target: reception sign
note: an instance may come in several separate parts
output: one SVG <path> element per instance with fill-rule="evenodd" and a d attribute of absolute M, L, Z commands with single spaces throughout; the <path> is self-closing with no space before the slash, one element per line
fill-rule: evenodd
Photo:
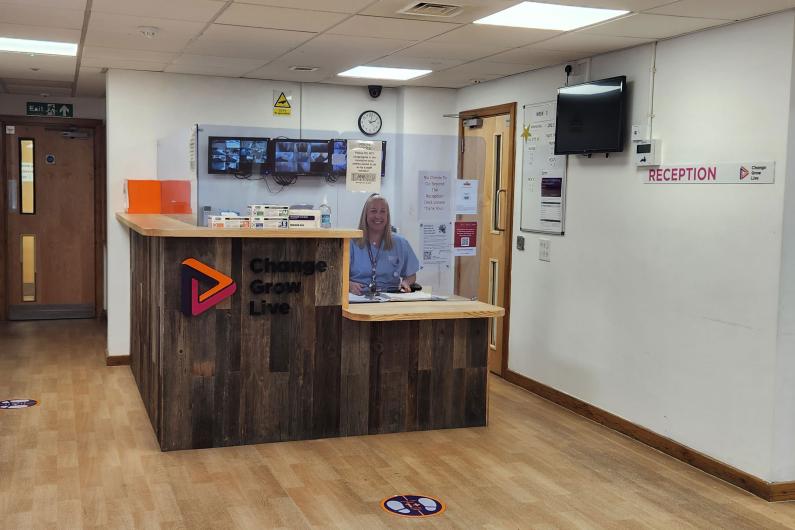
<path fill-rule="evenodd" d="M 752 163 L 727 163 L 721 164 L 660 166 L 648 169 L 644 179 L 645 183 L 662 184 L 705 184 L 709 183 L 728 184 L 758 184 L 773 183 L 775 179 L 775 162 L 754 162 Z"/>

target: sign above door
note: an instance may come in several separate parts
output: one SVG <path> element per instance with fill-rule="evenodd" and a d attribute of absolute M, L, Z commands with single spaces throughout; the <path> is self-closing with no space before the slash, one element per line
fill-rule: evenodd
<path fill-rule="evenodd" d="M 40 116 L 57 117 L 70 118 L 74 117 L 74 111 L 73 104 L 49 102 L 26 102 L 26 116 Z"/>

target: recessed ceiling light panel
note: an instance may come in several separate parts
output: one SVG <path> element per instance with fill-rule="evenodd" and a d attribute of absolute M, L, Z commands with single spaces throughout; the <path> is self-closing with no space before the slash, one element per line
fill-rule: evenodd
<path fill-rule="evenodd" d="M 567 31 L 572 30 L 608 20 L 627 14 L 629 11 L 550 4 L 525 1 L 514 6 L 475 21 L 474 24 L 481 24 L 549 30 Z"/>
<path fill-rule="evenodd" d="M 0 51 L 36 54 L 49 55 L 76 56 L 78 45 L 75 43 L 46 41 L 0 37 Z"/>
<path fill-rule="evenodd" d="M 358 66 L 336 75 L 346 77 L 390 80 L 409 80 L 431 73 L 433 70 L 410 69 L 367 66 Z"/>

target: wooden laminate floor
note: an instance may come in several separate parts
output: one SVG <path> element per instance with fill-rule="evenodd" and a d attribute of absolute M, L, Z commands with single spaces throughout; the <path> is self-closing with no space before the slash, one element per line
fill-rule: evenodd
<path fill-rule="evenodd" d="M 160 453 L 129 368 L 104 366 L 104 330 L 92 321 L 0 323 L 0 399 L 23 397 L 41 400 L 41 405 L 31 409 L 0 412 L 0 528 L 333 528 L 433 527 L 448 528 L 795 528 L 795 503 L 770 504 L 625 437 L 583 419 L 494 377 L 490 382 L 490 426 L 483 428 L 398 434 Z M 405 520 L 380 510 L 379 501 L 389 495 L 415 493 L 436 496 L 448 504 L 446 513 L 422 520 Z"/>

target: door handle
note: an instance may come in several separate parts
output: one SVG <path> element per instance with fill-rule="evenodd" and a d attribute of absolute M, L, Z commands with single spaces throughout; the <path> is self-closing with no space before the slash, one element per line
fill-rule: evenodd
<path fill-rule="evenodd" d="M 497 210 L 498 214 L 497 216 L 496 231 L 505 231 L 506 227 L 502 224 L 503 210 L 503 203 L 501 199 L 501 194 L 506 194 L 503 196 L 507 197 L 507 190 L 503 189 L 499 189 L 497 192 Z"/>

